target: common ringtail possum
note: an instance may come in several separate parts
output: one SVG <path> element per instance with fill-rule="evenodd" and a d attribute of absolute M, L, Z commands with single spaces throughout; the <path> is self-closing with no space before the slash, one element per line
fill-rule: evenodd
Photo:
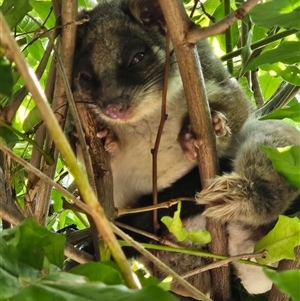
<path fill-rule="evenodd" d="M 166 26 L 156 1 L 138 0 L 101 1 L 92 11 L 82 10 L 77 19 L 88 18 L 88 22 L 78 26 L 74 65 L 73 90 L 75 101 L 86 104 L 99 124 L 99 137 L 104 139 L 106 148 L 110 155 L 114 187 L 114 201 L 116 207 L 134 207 L 150 205 L 152 188 L 152 159 L 151 150 L 154 145 L 160 120 L 163 80 L 166 56 L 170 57 L 166 106 L 168 118 L 165 123 L 158 152 L 157 181 L 160 202 L 173 198 L 188 196 L 194 197 L 196 192 L 201 190 L 199 177 L 196 168 L 196 163 L 190 142 L 192 134 L 186 132 L 188 116 L 186 101 L 174 50 L 171 43 L 169 53 L 165 52 L 166 36 Z M 255 133 L 259 131 L 263 137 L 265 129 L 272 138 L 278 134 L 269 130 L 268 122 L 260 124 L 256 119 L 250 118 L 250 103 L 240 86 L 228 73 L 213 52 L 207 41 L 200 41 L 197 45 L 215 132 L 218 157 L 230 159 L 223 169 L 233 173 L 212 180 L 211 187 L 217 182 L 226 181 L 232 175 L 233 185 L 228 187 L 229 191 L 224 192 L 224 185 L 221 185 L 223 194 L 230 194 L 239 173 L 243 179 L 247 176 L 243 171 L 249 164 L 255 173 L 255 165 L 260 164 L 267 164 L 269 170 L 273 169 L 267 158 L 260 159 Z M 181 215 L 187 228 L 192 229 L 205 228 L 205 213 L 223 222 L 235 217 L 234 221 L 229 223 L 230 253 L 236 254 L 234 246 L 242 244 L 244 240 L 253 244 L 254 228 L 262 224 L 262 219 L 269 215 L 268 210 L 275 210 L 266 221 L 270 223 L 274 222 L 278 214 L 283 212 L 297 193 L 295 189 L 291 189 L 289 201 L 277 211 L 261 198 L 254 197 L 248 200 L 256 208 L 256 201 L 260 202 L 257 210 L 266 214 L 260 217 L 254 208 L 244 220 L 241 210 L 229 217 L 225 213 L 228 206 L 234 211 L 238 206 L 218 201 L 223 197 L 211 188 L 197 194 L 196 198 L 197 202 L 183 202 Z M 181 254 L 158 252 L 157 256 L 172 267 L 176 272 L 183 274 L 203 264 L 202 258 Z M 118 219 L 149 232 L 153 229 L 151 213 L 141 213 Z M 208 272 L 188 278 L 190 282 L 203 291 L 208 292 L 211 284 Z M 288 129 L 292 134 L 278 146 L 295 143 L 296 131 Z M 159 211 L 159 216 L 172 215 L 174 208 Z M 258 180 L 265 171 L 263 166 L 250 181 Z M 237 265 L 237 272 L 245 285 L 248 274 L 240 273 Z M 176 283 L 173 288 L 177 293 L 186 294 Z M 168 233 L 162 224 L 158 232 L 162 235 Z M 261 184 L 272 185 L 272 175 L 269 179 Z M 210 205 L 204 214 L 201 203 Z M 235 235 L 239 231 L 244 232 L 237 242 Z M 258 293 L 255 289 L 246 286 L 250 293 Z M 271 137 L 267 144 L 277 146 Z M 236 203 L 241 203 L 240 194 L 236 199 Z M 279 182 L 285 180 L 279 175 Z M 257 195 L 264 193 L 262 188 Z M 161 278 L 166 275 L 158 274 Z"/>

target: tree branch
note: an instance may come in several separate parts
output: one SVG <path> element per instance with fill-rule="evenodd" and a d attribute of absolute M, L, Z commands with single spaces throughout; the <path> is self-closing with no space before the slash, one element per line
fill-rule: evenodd
<path fill-rule="evenodd" d="M 1 12 L 0 15 L 0 39 L 4 53 L 9 55 L 14 61 L 29 90 L 33 97 L 43 118 L 49 132 L 65 160 L 71 172 L 88 207 L 89 212 L 96 224 L 98 231 L 101 233 L 104 240 L 108 246 L 127 284 L 131 288 L 139 288 L 140 284 L 136 278 L 134 278 L 127 261 L 112 231 L 110 224 L 106 218 L 103 209 L 100 205 L 93 191 L 90 186 L 86 177 L 77 163 L 76 158 L 62 131 L 60 126 L 52 111 L 40 85 L 33 71 L 28 65 L 22 54 L 20 52 L 18 46 L 10 34 L 10 30 Z"/>
<path fill-rule="evenodd" d="M 235 11 L 216 23 L 208 27 L 200 27 L 194 24 L 193 25 L 190 30 L 187 34 L 186 42 L 192 44 L 196 42 L 207 38 L 215 35 L 225 33 L 228 28 L 234 23 L 239 20 L 243 19 L 246 14 L 260 1 L 258 0 L 248 0 Z"/>

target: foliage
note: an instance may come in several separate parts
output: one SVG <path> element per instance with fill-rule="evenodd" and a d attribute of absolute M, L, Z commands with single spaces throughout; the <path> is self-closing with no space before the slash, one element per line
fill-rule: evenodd
<path fill-rule="evenodd" d="M 170 295 L 159 288 L 159 283 L 151 278 L 141 291 L 133 291 L 125 287 L 118 268 L 111 263 L 91 263 L 75 268 L 69 273 L 62 272 L 64 240 L 64 236 L 51 233 L 31 220 L 27 220 L 15 228 L 3 231 L 0 236 L 0 258 L 1 300 L 33 300 L 38 293 L 41 300 L 52 300 L 50 296 L 54 291 L 58 294 L 56 300 L 97 300 L 97 294 L 101 294 L 104 300 L 113 300 L 122 293 L 122 300 L 175 300 Z M 284 82 L 300 86 L 299 55 L 300 44 L 299 35 L 299 5 L 297 0 L 274 0 L 258 4 L 244 20 L 234 24 L 226 34 L 209 38 L 211 43 L 232 74 L 246 90 L 253 103 L 259 103 L 252 89 L 261 88 L 263 102 L 274 97 Z M 46 48 L 49 44 L 49 35 L 55 27 L 55 17 L 52 8 L 52 1 L 24 0 L 3 0 L 0 9 L 4 15 L 29 65 L 37 70 L 41 63 Z M 0 127 L 0 142 L 5 143 L 21 157 L 28 160 L 33 156 L 33 140 L 37 131 L 41 124 L 41 118 L 30 95 L 26 94 L 21 100 L 21 104 L 14 112 L 14 118 L 7 121 L 2 112 L 1 118 L 9 123 L 15 131 L 3 126 Z M 291 258 L 292 249 L 296 245 L 295 232 L 292 237 L 281 237 L 293 228 L 299 227 L 299 220 L 282 218 L 270 234 L 256 245 L 257 251 L 267 249 L 269 253 L 266 262 L 272 262 L 284 258 Z M 62 194 L 53 189 L 49 200 L 50 212 L 47 221 L 47 228 L 53 231 L 75 224 L 79 230 L 88 225 L 86 217 L 63 207 Z M 13 104 L 24 84 L 13 64 L 9 64 L 0 47 L 0 104 L 3 111 Z M 299 188 L 299 147 L 294 146 L 284 150 L 272 150 L 262 146 L 274 163 L 274 168 L 284 175 Z M 225 1 L 208 0 L 204 2 L 205 13 L 198 7 L 191 19 L 202 26 L 207 26 L 224 17 L 224 11 L 232 11 L 244 1 L 230 1 L 230 8 Z M 23 208 L 30 191 L 39 187 L 28 187 L 28 173 L 14 161 L 11 165 L 11 187 L 17 199 L 19 208 Z M 287 288 L 286 283 L 293 285 L 299 273 L 292 271 L 276 274 L 271 271 L 265 271 L 280 288 L 287 292 L 296 300 L 294 288 Z M 295 105 L 275 111 L 265 118 L 290 118 L 299 123 L 299 103 Z M 72 179 L 61 157 L 56 164 L 55 180 L 64 186 L 69 187 Z M 166 224 L 174 223 L 176 229 L 174 235 L 190 239 L 195 234 L 186 232 L 178 218 L 180 212 L 176 211 L 173 221 L 170 217 Z M 39 80 L 44 89 L 48 80 L 51 56 Z M 289 254 L 278 252 L 278 245 L 290 243 Z M 259 88 L 252 85 L 251 75 L 258 76 Z M 91 1 L 79 0 L 79 6 L 91 7 Z M 195 1 L 184 1 L 187 9 L 191 10 Z M 252 300 L 257 297 L 247 297 Z"/>
<path fill-rule="evenodd" d="M 164 216 L 161 220 L 167 227 L 170 233 L 172 233 L 176 238 L 180 242 L 188 239 L 193 242 L 191 243 L 205 244 L 209 243 L 211 241 L 211 237 L 210 233 L 206 230 L 195 230 L 189 231 L 183 227 L 182 222 L 180 218 L 181 206 L 181 202 L 179 202 L 178 205 L 177 211 L 174 212 L 174 214 L 173 218 L 168 216 Z"/>
<path fill-rule="evenodd" d="M 274 282 L 279 289 L 281 291 L 291 296 L 292 301 L 300 301 L 300 293 L 299 289 L 300 275 L 300 270 L 291 270 L 282 272 L 278 272 L 270 270 L 265 270 L 266 275 Z"/>
<path fill-rule="evenodd" d="M 291 218 L 284 216 L 279 216 L 279 219 L 274 228 L 264 237 L 256 243 L 255 248 L 255 252 L 262 252 L 263 250 L 267 250 L 267 254 L 266 258 L 258 258 L 257 261 L 261 264 L 265 264 L 274 263 L 282 259 L 286 259 L 295 260 L 294 249 L 299 244 L 300 226 L 300 221 L 298 217 Z"/>
<path fill-rule="evenodd" d="M 71 269 L 69 273 L 61 271 L 64 254 L 65 237 L 61 234 L 54 234 L 30 219 L 27 219 L 15 228 L 2 231 L 0 238 L 0 269 L 1 291 L 0 300 L 7 300 L 11 301 L 24 300 L 35 300 L 37 296 L 41 300 L 53 300 L 53 295 L 55 291 L 55 300 L 59 301 L 70 300 L 78 301 L 89 300 L 99 300 L 99 296 L 107 301 L 120 300 L 125 301 L 151 300 L 175 301 L 174 297 L 157 285 L 158 281 L 154 282 L 151 278 L 143 281 L 144 287 L 140 290 L 133 290 L 126 287 L 118 269 L 113 263 L 107 262 L 98 263 L 92 262 Z"/>

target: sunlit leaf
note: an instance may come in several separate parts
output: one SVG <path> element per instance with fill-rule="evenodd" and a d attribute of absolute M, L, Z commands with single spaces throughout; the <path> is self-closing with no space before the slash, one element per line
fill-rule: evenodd
<path fill-rule="evenodd" d="M 286 216 L 279 216 L 279 219 L 274 228 L 264 237 L 256 243 L 255 248 L 255 252 L 262 252 L 263 250 L 267 250 L 267 255 L 265 259 L 259 258 L 255 259 L 261 264 L 267 264 L 276 262 L 282 259 L 295 259 L 294 248 L 298 245 L 300 245 L 300 220 L 298 217 L 290 218 Z"/>
<path fill-rule="evenodd" d="M 43 265 L 44 261 L 44 256 L 48 257 L 49 262 L 61 268 L 62 268 L 64 259 L 63 254 L 64 247 L 65 243 L 65 237 L 64 235 L 52 233 L 45 228 L 41 226 L 35 221 L 29 218 L 27 218 L 21 223 L 16 227 L 0 232 L 1 236 L 6 240 L 8 244 L 11 244 L 17 247 L 19 254 L 19 260 L 24 263 L 29 265 L 37 269 L 41 269 Z"/>
<path fill-rule="evenodd" d="M 254 23 L 258 25 L 263 27 L 270 28 L 274 26 L 280 26 L 284 28 L 291 28 L 300 29 L 300 9 L 299 0 L 275 0 L 269 1 L 264 3 L 258 4 L 250 11 L 250 15 Z"/>
<path fill-rule="evenodd" d="M 15 28 L 17 24 L 18 24 L 31 9 L 30 1 L 28 0 L 21 0 L 23 1 L 15 0 L 4 0 L 0 9 L 4 15 L 7 22 L 11 29 Z"/>
<path fill-rule="evenodd" d="M 291 119 L 296 122 L 300 122 L 300 113 L 299 115 L 300 109 L 300 103 L 296 103 L 295 105 L 289 107 L 279 108 L 275 110 L 269 114 L 265 116 L 260 118 L 260 120 L 275 119 L 282 119 L 287 118 Z"/>
<path fill-rule="evenodd" d="M 270 64 L 280 62 L 287 64 L 294 64 L 299 62 L 300 52 L 300 41 L 287 41 L 280 43 L 278 47 L 274 49 L 268 50 L 264 52 L 254 59 L 245 69 L 246 70 L 254 70 L 260 66 L 261 65 L 266 64 Z"/>
<path fill-rule="evenodd" d="M 264 271 L 266 274 L 274 283 L 278 288 L 278 289 L 292 298 L 292 301 L 300 301 L 300 291 L 299 287 L 300 279 L 300 271 L 299 269 L 295 270 L 291 270 L 280 272 L 272 271 L 274 270 L 265 269 Z"/>
<path fill-rule="evenodd" d="M 300 146 L 294 145 L 296 146 L 289 146 L 281 148 L 274 148 L 263 146 L 261 144 L 260 148 L 267 154 L 267 156 L 271 159 L 274 169 L 279 173 L 285 177 L 290 184 L 300 189 L 300 155 L 299 157 L 300 151 Z M 300 138 L 300 132 L 299 134 L 299 140 Z"/>

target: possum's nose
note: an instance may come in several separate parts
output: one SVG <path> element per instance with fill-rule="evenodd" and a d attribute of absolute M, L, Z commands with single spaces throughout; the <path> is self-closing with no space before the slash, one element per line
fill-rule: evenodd
<path fill-rule="evenodd" d="M 107 105 L 103 113 L 112 119 L 126 119 L 127 115 L 127 110 L 128 106 L 124 103 L 116 103 Z"/>

